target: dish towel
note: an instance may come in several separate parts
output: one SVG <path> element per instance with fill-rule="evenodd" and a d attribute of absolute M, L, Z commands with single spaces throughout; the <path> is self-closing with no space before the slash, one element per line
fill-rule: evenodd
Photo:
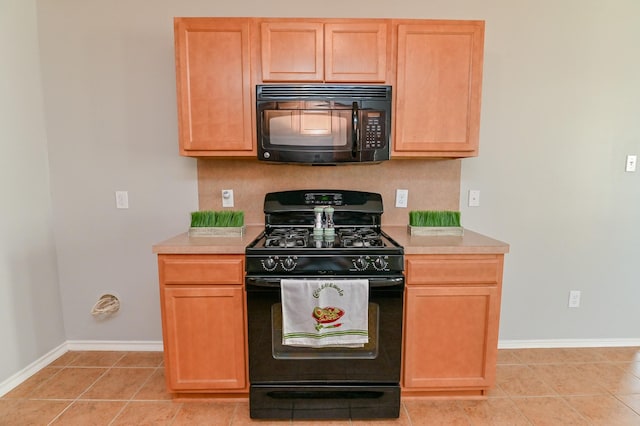
<path fill-rule="evenodd" d="M 282 297 L 283 345 L 314 347 L 338 346 L 347 347 L 361 347 L 368 342 L 368 306 L 369 284 L 367 279 L 314 280 L 308 279 L 282 279 L 281 283 Z"/>

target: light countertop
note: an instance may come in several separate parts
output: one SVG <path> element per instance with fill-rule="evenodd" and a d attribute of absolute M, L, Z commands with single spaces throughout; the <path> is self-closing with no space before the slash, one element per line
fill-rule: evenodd
<path fill-rule="evenodd" d="M 463 236 L 412 236 L 408 234 L 406 226 L 383 226 L 382 229 L 405 249 L 405 254 L 487 254 L 508 253 L 509 245 L 503 242 L 466 229 Z M 261 225 L 246 226 L 245 234 L 241 237 L 189 237 L 187 232 L 180 234 L 152 246 L 153 253 L 160 254 L 244 254 L 246 246 L 253 241 L 265 227 Z"/>
<path fill-rule="evenodd" d="M 382 229 L 385 232 L 398 243 L 404 247 L 405 254 L 489 254 L 508 253 L 510 246 L 506 243 L 464 228 L 463 236 L 410 236 L 406 226 L 383 226 Z"/>

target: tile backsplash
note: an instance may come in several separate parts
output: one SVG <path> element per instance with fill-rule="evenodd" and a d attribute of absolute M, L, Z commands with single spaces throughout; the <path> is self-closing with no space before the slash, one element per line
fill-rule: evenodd
<path fill-rule="evenodd" d="M 276 164 L 267 164 L 251 159 L 198 159 L 198 184 L 199 206 L 200 210 L 222 210 L 222 201 L 221 190 L 226 189 L 233 189 L 235 202 L 234 210 L 243 210 L 245 214 L 245 223 L 251 225 L 264 223 L 263 202 L 266 192 L 297 189 L 334 189 L 357 190 L 381 193 L 385 211 L 382 217 L 383 225 L 406 225 L 408 221 L 408 212 L 412 210 L 459 210 L 460 180 L 461 160 L 394 160 L 376 164 L 328 166 L 319 166 Z M 408 208 L 395 208 L 395 189 L 409 189 Z"/>

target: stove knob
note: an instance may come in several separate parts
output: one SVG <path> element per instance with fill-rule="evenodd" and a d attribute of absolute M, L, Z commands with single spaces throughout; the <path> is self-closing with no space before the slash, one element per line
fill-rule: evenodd
<path fill-rule="evenodd" d="M 262 261 L 263 268 L 268 271 L 273 271 L 276 267 L 277 265 L 275 260 L 271 257 L 268 258 Z"/>
<path fill-rule="evenodd" d="M 387 267 L 388 263 L 381 257 L 379 257 L 375 259 L 373 263 L 375 269 L 381 271 L 379 270 L 383 270 Z"/>
<path fill-rule="evenodd" d="M 353 261 L 355 262 L 353 262 L 356 269 L 361 271 L 367 269 L 369 263 L 368 262 L 365 258 L 361 257 L 358 258 Z"/>
<path fill-rule="evenodd" d="M 286 271 L 290 271 L 294 269 L 296 265 L 296 264 L 293 258 L 289 257 L 288 257 L 282 261 L 283 270 L 284 268 Z"/>

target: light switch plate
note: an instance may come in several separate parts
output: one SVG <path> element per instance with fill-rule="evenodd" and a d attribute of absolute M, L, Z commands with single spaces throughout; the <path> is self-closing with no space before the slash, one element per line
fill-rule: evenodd
<path fill-rule="evenodd" d="M 635 155 L 627 155 L 626 162 L 626 169 L 625 167 L 626 172 L 634 172 L 636 171 L 637 161 L 637 156 Z"/>
<path fill-rule="evenodd" d="M 468 202 L 468 206 L 473 207 L 481 206 L 480 205 L 480 190 L 469 190 Z"/>
<path fill-rule="evenodd" d="M 223 189 L 222 192 L 222 207 L 234 207 L 234 194 L 232 189 Z"/>
<path fill-rule="evenodd" d="M 121 209 L 127 209 L 129 208 L 128 201 L 128 191 L 115 191 L 116 204 L 116 208 Z"/>
<path fill-rule="evenodd" d="M 395 207 L 400 208 L 407 208 L 408 204 L 408 190 L 406 189 L 397 189 L 396 192 L 396 202 Z"/>

